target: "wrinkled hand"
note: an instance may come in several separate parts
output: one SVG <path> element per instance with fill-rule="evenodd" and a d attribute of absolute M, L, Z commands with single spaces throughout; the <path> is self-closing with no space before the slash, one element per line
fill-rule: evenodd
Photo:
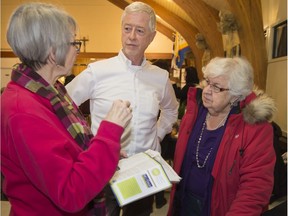
<path fill-rule="evenodd" d="M 117 100 L 113 102 L 112 106 L 105 119 L 106 120 L 116 124 L 123 127 L 124 128 L 127 126 L 132 117 L 132 110 L 130 106 L 130 102 L 128 101 Z"/>
<path fill-rule="evenodd" d="M 129 157 L 128 156 L 126 151 L 122 150 L 120 152 L 120 159 L 125 158 Z"/>

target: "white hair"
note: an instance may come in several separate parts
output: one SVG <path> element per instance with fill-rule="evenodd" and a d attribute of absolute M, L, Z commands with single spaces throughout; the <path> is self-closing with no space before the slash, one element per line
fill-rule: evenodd
<path fill-rule="evenodd" d="M 71 39 L 74 36 L 76 28 L 76 23 L 74 19 L 64 11 L 50 4 L 40 3 L 28 3 L 20 6 L 15 10 L 10 19 L 7 32 L 7 40 L 16 56 L 17 55 L 21 61 L 34 69 L 38 69 L 46 64 L 50 49 L 55 53 L 56 63 L 63 66 L 65 63 L 66 55 L 69 49 Z"/>
<path fill-rule="evenodd" d="M 242 57 L 225 58 L 223 57 L 216 57 L 211 60 L 202 70 L 205 77 L 212 77 L 212 78 L 220 76 L 224 76 L 228 78 L 228 86 L 230 94 L 234 96 L 238 96 L 240 100 L 243 100 L 246 96 L 252 92 L 254 84 L 254 78 L 253 69 L 251 65 L 248 60 Z"/>

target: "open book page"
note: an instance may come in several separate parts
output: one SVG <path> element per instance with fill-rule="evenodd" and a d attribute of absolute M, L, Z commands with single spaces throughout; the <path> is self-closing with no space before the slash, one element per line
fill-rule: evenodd
<path fill-rule="evenodd" d="M 110 181 L 111 188 L 115 195 L 120 206 L 122 206 L 145 197 L 166 189 L 172 186 L 172 185 L 165 172 L 161 164 L 148 155 L 144 153 L 139 153 L 128 158 L 120 160 L 118 166 L 120 168 L 114 175 Z"/>
<path fill-rule="evenodd" d="M 149 149 L 145 153 L 147 154 L 161 164 L 165 172 L 169 179 L 172 183 L 176 183 L 180 181 L 181 179 L 171 166 L 163 159 L 159 152 L 154 151 Z"/>

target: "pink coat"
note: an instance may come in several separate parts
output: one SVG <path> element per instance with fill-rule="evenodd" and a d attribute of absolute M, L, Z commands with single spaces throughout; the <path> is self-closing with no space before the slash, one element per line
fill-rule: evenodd
<path fill-rule="evenodd" d="M 269 107 L 271 100 L 261 96 L 257 97 L 253 92 L 245 100 L 241 102 L 241 111 L 237 114 L 232 114 L 229 119 L 217 153 L 212 173 L 214 180 L 212 191 L 211 212 L 211 216 L 259 216 L 268 205 L 273 187 L 273 178 L 275 159 L 275 155 L 273 145 L 273 130 L 271 124 L 266 121 L 267 116 L 262 116 L 263 113 L 268 114 L 273 109 L 264 109 Z M 194 88 L 190 88 L 188 95 L 188 103 L 186 113 L 181 122 L 180 131 L 176 147 L 174 159 L 174 169 L 179 174 L 181 168 L 189 137 L 196 119 L 198 111 L 198 105 L 196 99 L 196 92 L 201 94 L 199 89 Z M 252 119 L 248 115 L 247 109 L 254 109 L 258 111 L 262 110 L 262 112 L 254 112 L 256 121 L 257 122 L 251 123 L 246 122 Z M 176 184 L 174 185 L 170 197 L 170 207 L 168 215 L 171 215 Z"/>
<path fill-rule="evenodd" d="M 25 89 L 13 82 L 10 82 L 1 97 L 1 171 L 4 176 L 3 188 L 4 192 L 8 197 L 11 204 L 11 211 L 10 215 L 30 216 L 37 215 L 49 216 L 78 215 L 82 216 L 87 214 L 86 204 L 95 197 L 104 187 L 115 172 L 119 158 L 120 150 L 120 138 L 124 128 L 103 120 L 97 134 L 91 141 L 89 149 L 85 151 L 81 149 L 64 127 L 55 114 L 49 101 Z"/>

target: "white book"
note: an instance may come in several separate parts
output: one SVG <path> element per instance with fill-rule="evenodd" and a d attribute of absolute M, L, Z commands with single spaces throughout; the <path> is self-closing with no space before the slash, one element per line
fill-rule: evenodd
<path fill-rule="evenodd" d="M 119 160 L 118 169 L 110 181 L 110 185 L 114 194 L 118 202 L 121 207 L 127 204 L 169 188 L 172 186 L 172 182 L 179 182 L 181 179 L 168 163 L 164 160 L 158 152 L 152 150 L 148 150 L 145 152 L 139 153 L 127 158 Z"/>

